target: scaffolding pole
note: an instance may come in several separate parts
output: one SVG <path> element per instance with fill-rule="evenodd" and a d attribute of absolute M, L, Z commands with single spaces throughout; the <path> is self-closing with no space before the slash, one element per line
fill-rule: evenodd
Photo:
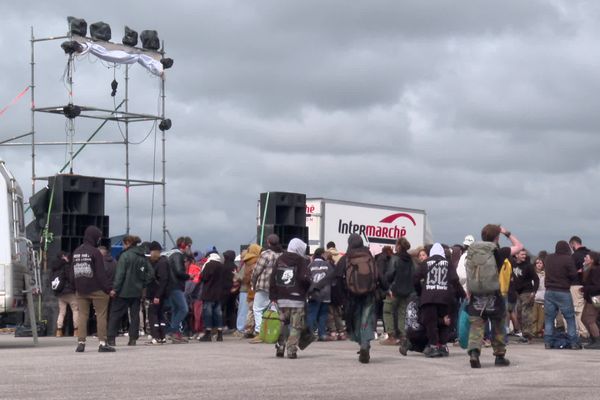
<path fill-rule="evenodd" d="M 33 27 L 31 25 L 31 59 L 30 63 L 31 73 L 30 92 L 31 100 L 31 154 L 32 182 L 32 189 L 31 196 L 35 195 L 35 179 L 36 175 L 35 164 L 35 156 L 36 158 L 35 149 L 35 74 L 34 70 L 35 62 L 34 54 L 35 42 Z"/>
<path fill-rule="evenodd" d="M 125 119 L 125 168 L 126 180 L 125 184 L 126 200 L 126 235 L 130 235 L 130 194 L 129 169 L 130 165 L 129 160 L 129 121 Z M 124 100 L 125 108 L 125 112 L 128 113 L 129 111 L 128 104 L 128 100 L 129 92 L 128 94 L 129 72 L 129 65 L 125 65 L 125 96 Z"/>
<path fill-rule="evenodd" d="M 166 218 L 166 131 L 162 129 L 162 198 L 163 226 L 163 247 L 166 248 L 166 237 L 167 233 Z M 164 121 L 166 109 L 165 104 L 165 77 L 163 72 L 163 76 L 161 76 L 161 117 Z M 163 40 L 161 52 L 164 58 L 165 50 L 164 41 Z"/>

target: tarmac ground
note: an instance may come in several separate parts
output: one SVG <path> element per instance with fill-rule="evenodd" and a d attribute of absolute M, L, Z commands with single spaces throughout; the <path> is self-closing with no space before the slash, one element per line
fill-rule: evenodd
<path fill-rule="evenodd" d="M 75 338 L 42 337 L 38 346 L 34 348 L 31 338 L 15 338 L 10 335 L 0 335 L 0 358 L 2 365 L 0 376 L 0 399 L 242 399 L 421 399 L 559 399 L 600 400 L 600 350 L 545 350 L 541 342 L 509 345 L 507 355 L 511 362 L 509 367 L 495 367 L 491 349 L 484 349 L 481 359 L 483 366 L 480 370 L 471 370 L 465 350 L 450 346 L 450 357 L 429 359 L 418 353 L 410 353 L 404 358 L 395 346 L 383 346 L 373 341 L 370 364 L 359 364 L 357 357 L 358 345 L 348 341 L 314 342 L 294 360 L 276 358 L 274 345 L 250 344 L 245 340 L 226 335 L 224 342 L 177 344 L 147 346 L 144 339 L 140 339 L 137 346 L 127 346 L 127 337 L 118 337 L 116 353 L 97 353 L 97 339 L 88 338 L 86 353 L 75 353 Z"/>

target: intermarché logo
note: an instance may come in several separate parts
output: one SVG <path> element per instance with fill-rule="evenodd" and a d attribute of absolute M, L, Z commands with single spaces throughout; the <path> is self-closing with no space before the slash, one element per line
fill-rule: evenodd
<path fill-rule="evenodd" d="M 354 224 L 351 220 L 346 222 L 339 218 L 338 225 L 338 233 L 345 234 L 357 233 L 361 236 L 366 237 L 371 243 L 390 244 L 395 244 L 397 239 L 406 236 L 407 231 L 405 226 L 400 226 L 396 225 L 390 226 L 370 225 Z M 402 213 L 397 213 L 386 217 L 379 221 L 380 224 L 391 224 L 399 219 L 407 219 L 411 222 L 413 226 L 416 226 L 416 221 L 410 214 Z"/>

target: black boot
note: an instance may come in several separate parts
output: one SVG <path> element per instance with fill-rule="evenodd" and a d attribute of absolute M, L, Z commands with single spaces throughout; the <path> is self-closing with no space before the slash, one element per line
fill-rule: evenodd
<path fill-rule="evenodd" d="M 276 357 L 281 358 L 285 357 L 284 356 L 285 350 L 285 345 L 282 345 L 276 344 Z"/>
<path fill-rule="evenodd" d="M 495 366 L 508 366 L 510 365 L 510 361 L 507 359 L 506 359 L 504 355 L 500 355 L 502 356 L 496 356 L 495 361 Z"/>
<path fill-rule="evenodd" d="M 479 359 L 480 351 L 476 349 L 474 350 L 469 351 L 470 358 L 470 362 L 471 368 L 481 368 L 481 364 Z"/>
<path fill-rule="evenodd" d="M 107 340 L 107 345 L 112 346 L 116 346 L 116 341 L 115 337 L 108 337 Z"/>
<path fill-rule="evenodd" d="M 370 359 L 370 353 L 369 349 L 365 349 L 361 348 L 359 352 L 359 362 L 364 364 L 369 363 Z"/>
<path fill-rule="evenodd" d="M 216 341 L 218 342 L 222 342 L 223 340 L 223 331 L 220 329 L 218 329 L 217 332 L 217 336 Z"/>
<path fill-rule="evenodd" d="M 585 345 L 584 348 L 585 349 L 599 350 L 600 348 L 600 342 L 599 338 L 590 336 L 589 343 L 590 344 Z"/>
<path fill-rule="evenodd" d="M 79 342 L 76 349 L 76 352 L 84 352 L 85 350 L 85 343 L 83 342 Z"/>
<path fill-rule="evenodd" d="M 129 338 L 128 345 L 129 346 L 136 346 L 136 339 Z"/>
<path fill-rule="evenodd" d="M 203 336 L 198 339 L 200 343 L 201 342 L 210 342 L 212 341 L 212 337 L 211 330 L 205 330 L 205 332 Z"/>

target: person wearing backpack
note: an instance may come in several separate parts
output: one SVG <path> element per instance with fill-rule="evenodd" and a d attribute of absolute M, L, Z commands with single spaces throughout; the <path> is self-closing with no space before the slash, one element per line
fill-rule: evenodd
<path fill-rule="evenodd" d="M 308 267 L 311 275 L 311 285 L 308 292 L 307 321 L 308 328 L 313 332 L 318 328 L 318 333 L 319 341 L 329 341 L 334 339 L 327 336 L 327 321 L 331 299 L 331 286 L 335 271 L 333 265 L 324 258 L 325 249 L 319 248 L 314 251 L 313 260 Z"/>
<path fill-rule="evenodd" d="M 353 341 L 360 345 L 359 356 L 359 363 L 370 363 L 370 343 L 374 338 L 376 323 L 374 316 L 375 298 L 375 293 L 381 283 L 382 279 L 377 270 L 374 259 L 368 247 L 364 246 L 362 238 L 357 234 L 351 234 L 348 239 L 348 251 L 340 260 L 338 264 L 344 274 L 344 283 L 349 305 L 346 310 L 346 327 Z"/>
<path fill-rule="evenodd" d="M 63 328 L 68 305 L 71 307 L 73 318 L 74 336 L 78 336 L 78 324 L 79 310 L 74 286 L 70 279 L 72 275 L 72 266 L 69 260 L 69 255 L 61 250 L 57 255 L 56 259 L 50 263 L 51 273 L 51 286 L 54 293 L 58 299 L 59 311 L 57 319 L 56 337 L 62 337 L 64 334 Z"/>
<path fill-rule="evenodd" d="M 140 237 L 129 235 L 124 237 L 123 241 L 124 249 L 118 260 L 116 272 L 113 284 L 113 290 L 109 293 L 114 300 L 109 316 L 108 335 L 108 344 L 115 347 L 115 342 L 118 332 L 118 328 L 123 316 L 129 312 L 130 323 L 128 332 L 129 336 L 128 346 L 135 346 L 136 342 L 139 337 L 140 323 L 140 308 L 141 304 L 140 300 L 144 290 L 154 279 L 154 272 L 152 266 L 145 256 L 145 248 L 139 245 L 141 242 Z"/>
<path fill-rule="evenodd" d="M 506 350 L 505 339 L 505 326 L 506 306 L 500 290 L 500 286 L 498 274 L 505 260 L 520 251 L 523 247 L 520 241 L 509 231 L 499 225 L 487 224 L 481 231 L 482 242 L 475 242 L 469 248 L 466 259 L 467 285 L 469 300 L 466 310 L 469 315 L 470 325 L 468 351 L 471 368 L 481 368 L 480 357 L 485 325 L 489 320 L 491 324 L 492 336 L 492 345 L 494 353 L 496 366 L 507 366 L 511 363 L 505 357 Z M 512 247 L 498 247 L 501 233 L 511 242 Z"/>
<path fill-rule="evenodd" d="M 276 357 L 283 357 L 286 350 L 288 359 L 296 359 L 300 335 L 305 326 L 305 306 L 308 290 L 311 284 L 311 278 L 307 260 L 305 256 L 307 245 L 301 239 L 293 238 L 286 249 L 277 259 L 270 276 L 269 289 L 269 298 L 272 303 L 276 303 L 279 309 L 279 314 L 282 326 L 276 345 Z"/>
<path fill-rule="evenodd" d="M 409 299 L 414 290 L 413 282 L 415 269 L 413 260 L 408 251 L 411 247 L 410 242 L 405 238 L 399 238 L 396 244 L 396 253 L 391 258 L 386 272 L 385 279 L 389 284 L 388 296 L 391 302 L 391 308 L 393 317 L 392 324 L 390 331 L 401 346 L 407 346 L 405 326 L 406 312 Z"/>

